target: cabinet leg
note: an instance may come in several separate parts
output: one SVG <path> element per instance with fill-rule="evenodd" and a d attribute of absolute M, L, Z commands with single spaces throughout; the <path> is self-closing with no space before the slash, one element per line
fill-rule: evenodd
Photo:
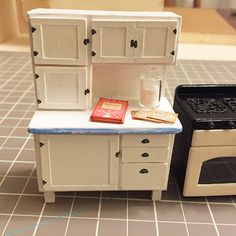
<path fill-rule="evenodd" d="M 153 190 L 152 193 L 152 200 L 155 201 L 161 200 L 161 196 L 162 192 L 161 190 Z"/>
<path fill-rule="evenodd" d="M 44 196 L 46 204 L 47 203 L 51 203 L 55 202 L 55 192 L 50 192 L 46 191 L 45 193 L 44 191 Z"/>

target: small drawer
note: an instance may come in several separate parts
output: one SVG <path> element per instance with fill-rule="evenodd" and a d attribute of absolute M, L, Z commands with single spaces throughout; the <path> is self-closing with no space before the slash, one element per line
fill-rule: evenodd
<path fill-rule="evenodd" d="M 236 144 L 236 130 L 234 129 L 230 130 L 197 130 L 193 132 L 192 142 L 191 145 L 194 146 L 231 146 L 229 145 L 235 146 Z"/>
<path fill-rule="evenodd" d="M 168 152 L 168 148 L 143 148 L 129 147 L 125 147 L 123 148 L 122 149 L 122 162 L 166 162 L 167 160 Z"/>
<path fill-rule="evenodd" d="M 151 135 L 147 135 L 143 134 L 145 135 L 123 135 L 122 138 L 122 147 L 166 147 L 169 145 L 169 141 L 170 135 L 165 134 Z"/>
<path fill-rule="evenodd" d="M 161 189 L 165 187 L 165 183 L 166 183 L 165 179 L 167 175 L 166 173 L 167 171 L 167 164 L 165 163 L 145 163 L 147 164 L 141 163 L 124 163 L 126 164 L 121 164 L 121 172 L 120 185 L 121 189 L 145 190 L 157 189 Z"/>

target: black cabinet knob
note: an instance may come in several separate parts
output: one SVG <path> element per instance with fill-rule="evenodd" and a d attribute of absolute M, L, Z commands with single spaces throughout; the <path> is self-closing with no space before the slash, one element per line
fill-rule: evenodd
<path fill-rule="evenodd" d="M 144 153 L 140 155 L 143 157 L 149 157 L 149 154 L 148 153 Z"/>
<path fill-rule="evenodd" d="M 208 126 L 210 129 L 214 129 L 215 128 L 215 124 L 211 121 L 208 123 Z"/>
<path fill-rule="evenodd" d="M 141 169 L 139 173 L 142 174 L 147 174 L 148 172 L 148 170 L 144 168 L 145 169 Z"/>
<path fill-rule="evenodd" d="M 133 40 L 133 38 L 130 42 L 130 47 L 132 47 L 137 48 L 138 44 L 137 40 Z"/>
<path fill-rule="evenodd" d="M 229 128 L 233 129 L 236 128 L 236 123 L 232 121 L 229 121 L 228 124 Z"/>
<path fill-rule="evenodd" d="M 140 142 L 144 144 L 150 143 L 150 140 L 148 139 L 144 139 Z"/>

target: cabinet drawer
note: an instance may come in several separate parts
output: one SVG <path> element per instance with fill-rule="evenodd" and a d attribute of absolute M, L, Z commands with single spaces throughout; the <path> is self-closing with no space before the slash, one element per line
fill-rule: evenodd
<path fill-rule="evenodd" d="M 194 146 L 219 146 L 217 145 L 225 146 L 236 145 L 236 130 L 234 129 L 230 130 L 197 130 L 193 132 L 193 136 L 191 145 Z"/>
<path fill-rule="evenodd" d="M 122 189 L 144 190 L 155 189 L 160 189 L 164 187 L 166 180 L 165 182 L 167 168 L 167 164 L 165 163 L 145 163 L 147 164 L 141 163 L 128 163 L 126 164 L 121 164 L 121 180 L 120 184 Z"/>
<path fill-rule="evenodd" d="M 123 135 L 122 138 L 122 146 L 125 147 L 167 147 L 169 144 L 169 140 L 170 136 L 165 134 L 161 135 L 147 135 L 143 134 L 145 135 Z"/>
<path fill-rule="evenodd" d="M 140 148 L 130 147 L 126 147 L 122 149 L 122 162 L 166 162 L 167 158 L 168 150 L 168 148 Z"/>

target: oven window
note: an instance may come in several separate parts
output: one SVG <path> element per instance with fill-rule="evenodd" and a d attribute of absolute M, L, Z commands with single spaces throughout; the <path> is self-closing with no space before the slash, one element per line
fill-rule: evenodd
<path fill-rule="evenodd" d="M 226 183 L 236 183 L 236 157 L 221 157 L 212 159 L 203 162 L 202 166 L 199 180 L 199 184 L 205 184 Z"/>

